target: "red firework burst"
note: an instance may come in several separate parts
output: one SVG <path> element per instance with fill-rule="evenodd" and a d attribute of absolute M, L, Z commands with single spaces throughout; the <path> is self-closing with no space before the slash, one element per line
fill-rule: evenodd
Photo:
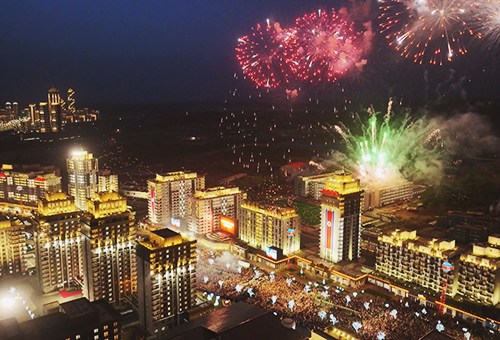
<path fill-rule="evenodd" d="M 292 55 L 289 53 L 285 53 L 289 44 L 294 38 L 292 34 L 286 29 L 281 29 L 279 23 L 269 24 L 269 21 L 266 27 L 262 27 L 259 23 L 252 29 L 252 33 L 239 39 L 236 49 L 236 55 L 244 74 L 250 78 L 256 85 L 271 88 L 275 88 L 284 82 L 288 82 L 292 73 L 291 69 L 285 58 L 285 54 Z"/>
<path fill-rule="evenodd" d="M 361 50 L 355 46 L 355 42 L 358 36 L 354 31 L 352 24 L 341 18 L 332 9 L 331 13 L 319 10 L 318 13 L 313 13 L 306 15 L 296 20 L 295 36 L 293 53 L 287 56 L 295 74 L 300 78 L 308 82 L 334 81 L 346 72 L 354 65 L 360 61 Z"/>

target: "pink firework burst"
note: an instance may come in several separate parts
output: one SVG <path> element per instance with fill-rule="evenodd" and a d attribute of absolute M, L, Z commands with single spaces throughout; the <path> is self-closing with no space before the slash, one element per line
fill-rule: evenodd
<path fill-rule="evenodd" d="M 329 12 L 320 10 L 316 13 L 307 14 L 296 20 L 296 27 L 293 34 L 296 38 L 293 42 L 293 48 L 291 53 L 287 56 L 295 74 L 303 80 L 311 83 L 324 81 L 329 82 L 334 81 L 352 68 L 357 63 L 361 61 L 360 56 L 362 51 L 356 46 L 356 41 L 359 36 L 355 32 L 351 23 L 339 17 L 333 9 Z"/>
<path fill-rule="evenodd" d="M 292 71 L 284 55 L 291 55 L 286 52 L 291 41 L 294 40 L 294 36 L 287 30 L 280 27 L 279 23 L 270 24 L 269 20 L 264 28 L 259 23 L 253 28 L 251 34 L 238 39 L 238 44 L 236 48 L 236 56 L 242 68 L 243 73 L 247 76 L 259 87 L 276 88 L 282 83 L 287 83 L 292 75 Z"/>

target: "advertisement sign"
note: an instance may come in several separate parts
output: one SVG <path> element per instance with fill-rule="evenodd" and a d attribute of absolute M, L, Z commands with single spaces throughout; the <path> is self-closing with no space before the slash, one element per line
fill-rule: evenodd
<path fill-rule="evenodd" d="M 171 218 L 171 225 L 174 227 L 180 228 L 181 221 L 179 220 L 181 219 L 175 218 Z"/>
<path fill-rule="evenodd" d="M 235 221 L 229 218 L 224 216 L 220 216 L 220 225 L 219 229 L 223 231 L 227 232 L 233 235 L 235 235 Z"/>
<path fill-rule="evenodd" d="M 326 248 L 331 250 L 333 245 L 333 227 L 334 229 L 333 222 L 333 212 L 331 211 L 327 211 L 326 213 L 326 217 L 325 238 L 325 246 Z"/>
<path fill-rule="evenodd" d="M 267 256 L 275 260 L 277 260 L 278 255 L 277 250 L 270 247 L 267 247 L 266 250 L 266 256 Z"/>

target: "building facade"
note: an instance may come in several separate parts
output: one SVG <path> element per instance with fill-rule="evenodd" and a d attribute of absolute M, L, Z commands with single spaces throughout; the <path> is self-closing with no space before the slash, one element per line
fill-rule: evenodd
<path fill-rule="evenodd" d="M 430 240 L 418 237 L 416 231 L 401 231 L 397 230 L 390 235 L 384 235 L 379 238 L 379 246 L 377 250 L 376 261 L 376 270 L 381 273 L 405 281 L 412 282 L 422 287 L 430 289 L 436 292 L 441 292 L 444 280 L 446 283 L 447 294 L 454 296 L 457 291 L 457 286 L 455 276 L 461 249 L 456 246 L 454 241 L 439 240 L 435 239 Z M 449 272 L 443 270 L 442 265 L 447 262 L 453 265 Z"/>
<path fill-rule="evenodd" d="M 46 193 L 51 192 L 57 192 L 61 190 L 61 178 L 59 169 L 53 166 L 28 165 L 18 166 L 3 164 L 0 170 L 0 204 L 15 207 L 19 209 L 21 205 L 31 207 L 37 207 L 39 199 L 44 198 Z"/>
<path fill-rule="evenodd" d="M 238 223 L 238 233 L 240 239 L 246 242 L 252 247 L 266 251 L 271 247 L 280 248 L 285 256 L 296 251 L 300 250 L 300 221 L 295 208 L 286 206 L 280 204 L 254 203 L 246 202 L 240 205 L 240 215 Z"/>
<path fill-rule="evenodd" d="M 91 301 L 103 299 L 111 303 L 118 303 L 127 296 L 135 292 L 137 288 L 135 253 L 135 217 L 127 208 L 126 199 L 115 193 L 96 193 L 95 197 L 87 202 L 87 212 L 83 215 L 81 228 L 83 236 L 83 293 Z"/>
<path fill-rule="evenodd" d="M 500 236 L 489 236 L 487 244 L 473 244 L 473 249 L 463 253 L 460 257 L 460 265 L 458 273 L 458 293 L 468 299 L 487 305 L 496 305 L 500 300 Z"/>
<path fill-rule="evenodd" d="M 205 180 L 204 176 L 193 173 L 186 173 L 181 171 L 169 173 L 163 175 L 157 174 L 155 179 L 148 181 L 148 190 L 149 194 L 148 205 L 148 213 L 149 219 L 153 224 L 172 225 L 172 219 L 180 219 L 181 223 L 185 223 L 189 212 L 189 202 L 188 198 L 193 195 L 196 190 L 201 190 L 205 188 Z"/>
<path fill-rule="evenodd" d="M 363 190 L 361 189 L 359 180 L 352 178 L 352 175 L 343 174 L 335 174 L 325 181 L 325 187 L 321 201 L 321 216 L 320 233 L 319 256 L 324 259 L 335 263 L 345 260 L 353 261 L 358 259 L 360 255 L 361 223 L 361 215 L 363 203 Z"/>
<path fill-rule="evenodd" d="M 196 286 L 196 240 L 189 240 L 184 238 L 179 234 L 168 229 L 162 229 L 150 233 L 149 237 L 137 242 L 138 297 L 139 305 L 139 324 L 152 334 L 164 333 L 168 328 L 181 324 L 185 318 L 184 313 L 190 308 L 195 306 Z"/>
<path fill-rule="evenodd" d="M 37 263 L 39 284 L 41 289 L 45 293 L 73 286 L 80 286 L 83 272 L 83 263 L 82 259 L 83 255 L 79 209 L 75 206 L 73 198 L 68 196 L 64 193 L 47 193 L 45 199 L 40 200 L 37 213 L 34 214 L 34 233 L 36 244 Z"/>
<path fill-rule="evenodd" d="M 17 219 L 11 219 L 1 216 L 0 219 L 0 276 L 12 275 L 13 274 L 23 273 L 27 271 L 26 250 L 26 240 L 25 225 Z"/>
<path fill-rule="evenodd" d="M 119 188 L 118 175 L 110 174 L 112 173 L 108 170 L 104 170 L 106 171 L 101 171 L 98 176 L 98 192 L 119 192 Z"/>
<path fill-rule="evenodd" d="M 68 175 L 68 194 L 75 198 L 75 205 L 81 210 L 86 211 L 87 199 L 92 199 L 97 191 L 97 186 L 98 160 L 94 158 L 92 154 L 85 151 L 74 151 L 71 157 L 66 160 Z"/>
<path fill-rule="evenodd" d="M 188 227 L 193 233 L 204 234 L 211 233 L 220 230 L 225 231 L 234 235 L 236 234 L 235 222 L 238 218 L 239 207 L 243 200 L 245 195 L 237 188 L 231 188 L 217 187 L 204 190 L 197 190 L 189 199 Z M 233 221 L 233 229 L 226 222 L 228 218 Z M 221 215 L 227 219 L 221 219 Z"/>
<path fill-rule="evenodd" d="M 294 182 L 294 194 L 298 196 L 303 197 L 310 198 L 316 200 L 321 200 L 323 192 L 322 192 L 325 187 L 325 183 L 327 179 L 334 175 L 333 173 L 329 173 L 325 174 L 310 176 L 297 176 Z"/>
<path fill-rule="evenodd" d="M 413 183 L 406 181 L 401 182 L 401 183 L 393 185 L 381 187 L 369 187 L 365 188 L 364 201 L 364 210 L 372 210 L 370 209 L 381 207 L 403 201 L 411 200 L 414 196 L 414 188 L 416 187 Z"/>

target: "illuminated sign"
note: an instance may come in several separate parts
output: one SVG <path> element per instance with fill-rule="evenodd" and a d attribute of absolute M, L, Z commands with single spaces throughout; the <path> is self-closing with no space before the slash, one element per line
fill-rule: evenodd
<path fill-rule="evenodd" d="M 155 197 L 154 190 L 151 190 L 150 194 L 151 200 L 152 217 L 151 215 L 152 219 L 153 218 L 157 217 L 155 215 Z"/>
<path fill-rule="evenodd" d="M 235 221 L 231 219 L 224 216 L 220 216 L 220 230 L 225 231 L 233 235 L 235 235 Z"/>
<path fill-rule="evenodd" d="M 23 189 L 23 187 L 21 186 L 17 186 L 16 189 L 18 191 L 22 191 Z"/>
<path fill-rule="evenodd" d="M 37 177 L 34 179 L 37 181 L 45 181 L 45 178 Z"/>
<path fill-rule="evenodd" d="M 175 227 L 180 228 L 180 219 L 176 218 L 171 218 L 171 225 Z"/>
<path fill-rule="evenodd" d="M 277 250 L 270 247 L 267 247 L 266 250 L 266 256 L 267 256 L 275 260 L 277 260 L 278 255 Z"/>
<path fill-rule="evenodd" d="M 287 235 L 291 237 L 295 235 L 295 230 L 290 228 L 291 229 L 287 229 Z"/>
<path fill-rule="evenodd" d="M 332 249 L 333 245 L 333 235 L 334 227 L 333 222 L 334 224 L 333 217 L 334 215 L 332 211 L 326 211 L 326 216 L 325 237 L 325 247 L 328 249 Z"/>
<path fill-rule="evenodd" d="M 337 191 L 330 190 L 324 189 L 322 191 L 323 194 L 335 196 L 339 196 L 339 192 Z"/>
<path fill-rule="evenodd" d="M 448 262 L 444 262 L 441 267 L 445 272 L 450 272 L 453 268 L 452 264 Z"/>
<path fill-rule="evenodd" d="M 7 177 L 6 176 L 5 174 L 1 173 L 0 172 L 0 177 L 3 178 Z"/>

